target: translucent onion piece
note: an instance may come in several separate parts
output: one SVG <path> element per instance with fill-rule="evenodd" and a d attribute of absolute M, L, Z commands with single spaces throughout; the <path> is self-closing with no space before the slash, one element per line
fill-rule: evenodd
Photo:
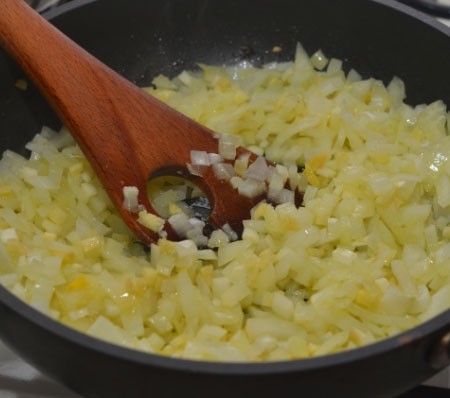
<path fill-rule="evenodd" d="M 200 165 L 196 165 L 188 163 L 187 165 L 186 165 L 189 172 L 191 174 L 195 176 L 203 176 L 207 170 L 209 166 Z"/>
<path fill-rule="evenodd" d="M 192 166 L 209 166 L 211 163 L 209 154 L 205 151 L 190 150 L 191 162 Z"/>
<path fill-rule="evenodd" d="M 242 184 L 240 184 L 238 188 L 238 192 L 242 195 L 251 198 L 253 198 L 261 194 L 266 190 L 266 186 L 264 182 L 259 181 L 252 179 L 245 179 Z"/>
<path fill-rule="evenodd" d="M 234 135 L 228 134 L 222 134 L 219 140 L 219 154 L 225 159 L 230 160 L 234 160 L 236 157 L 236 150 L 239 145 L 241 141 L 240 137 Z"/>
<path fill-rule="evenodd" d="M 138 197 L 139 191 L 137 187 L 133 186 L 126 186 L 122 189 L 124 197 L 123 206 L 126 210 L 130 212 L 137 213 L 142 210 L 142 206 L 139 205 L 138 201 Z"/>
<path fill-rule="evenodd" d="M 208 153 L 209 160 L 211 165 L 217 164 L 218 163 L 223 162 L 223 160 L 222 156 L 216 153 Z"/>
<path fill-rule="evenodd" d="M 268 166 L 266 160 L 262 157 L 258 157 L 248 168 L 242 177 L 247 178 L 251 178 L 258 181 L 265 181 L 267 177 L 268 173 Z"/>
<path fill-rule="evenodd" d="M 223 225 L 222 230 L 226 233 L 230 240 L 231 241 L 236 241 L 238 238 L 238 234 L 233 230 L 231 226 L 227 223 L 228 224 Z"/>
<path fill-rule="evenodd" d="M 217 163 L 212 165 L 215 174 L 219 179 L 224 180 L 230 180 L 234 175 L 235 177 L 235 172 L 234 168 L 231 164 L 227 163 Z"/>
<path fill-rule="evenodd" d="M 187 232 L 191 229 L 192 229 L 192 225 L 190 222 L 190 220 L 186 214 L 182 213 L 178 213 L 168 218 L 168 221 L 171 226 L 177 234 L 181 237 L 186 237 Z"/>

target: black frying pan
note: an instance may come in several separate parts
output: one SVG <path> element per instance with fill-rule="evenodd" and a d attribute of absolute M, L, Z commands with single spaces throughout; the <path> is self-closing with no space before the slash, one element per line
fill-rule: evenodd
<path fill-rule="evenodd" d="M 403 3 L 410 5 L 420 10 L 428 13 L 435 16 L 443 18 L 450 18 L 450 6 L 444 4 L 436 0 L 397 0 Z"/>
<path fill-rule="evenodd" d="M 429 17 L 388 0 L 254 0 L 77 0 L 47 14 L 54 24 L 93 54 L 139 85 L 147 85 L 156 74 L 163 73 L 172 76 L 185 69 L 195 68 L 197 63 L 230 64 L 245 60 L 259 64 L 290 59 L 299 40 L 310 53 L 320 48 L 327 54 L 344 60 L 347 68 L 354 68 L 364 75 L 380 78 L 387 82 L 396 74 L 406 82 L 408 103 L 415 104 L 441 99 L 450 105 L 450 30 Z M 287 395 L 310 397 L 346 397 L 395 396 L 421 383 L 449 363 L 450 310 L 410 331 L 372 345 L 338 354 L 303 360 L 254 364 L 212 363 L 165 358 L 119 347 L 88 337 L 53 321 L 29 307 L 0 287 L 0 335 L 5 342 L 42 371 L 86 397 L 273 397 Z M 33 87 L 24 93 L 14 88 L 14 81 L 24 76 L 9 58 L 0 53 L 0 150 L 8 149 L 21 150 L 43 124 L 58 127 L 58 120 Z M 276 45 L 284 49 L 279 55 L 269 51 Z"/>

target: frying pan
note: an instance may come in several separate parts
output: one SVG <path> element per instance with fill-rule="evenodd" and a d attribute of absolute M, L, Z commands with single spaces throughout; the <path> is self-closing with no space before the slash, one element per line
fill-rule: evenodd
<path fill-rule="evenodd" d="M 386 0 L 316 0 L 312 1 L 286 0 L 76 0 L 46 14 L 55 25 L 96 56 L 129 79 L 140 85 L 148 85 L 153 77 L 160 73 L 173 76 L 185 69 L 195 69 L 198 62 L 221 65 L 247 61 L 257 64 L 288 59 L 293 56 L 296 43 L 300 41 L 310 54 L 320 48 L 328 55 L 343 59 L 347 68 L 354 68 L 367 77 L 372 76 L 388 82 L 395 75 L 403 79 L 407 88 L 407 103 L 416 104 L 441 99 L 450 104 L 448 77 L 450 69 L 450 30 L 427 16 L 397 3 Z M 0 337 L 33 365 L 85 397 L 272 397 L 285 395 L 355 397 L 384 397 L 395 396 L 416 386 L 450 363 L 450 310 L 407 332 L 365 347 L 312 359 L 261 363 L 217 363 L 183 360 L 152 355 L 113 345 L 79 333 L 56 322 L 29 307 L 4 289 L 0 287 Z M 0 149 L 23 151 L 24 144 L 45 124 L 57 128 L 59 121 L 33 87 L 23 92 L 14 88 L 14 82 L 24 75 L 8 57 L 0 52 Z M 278 45 L 284 50 L 276 54 L 269 50 Z"/>
<path fill-rule="evenodd" d="M 435 16 L 443 18 L 450 18 L 450 6 L 440 3 L 435 0 L 397 0 L 406 4 Z"/>

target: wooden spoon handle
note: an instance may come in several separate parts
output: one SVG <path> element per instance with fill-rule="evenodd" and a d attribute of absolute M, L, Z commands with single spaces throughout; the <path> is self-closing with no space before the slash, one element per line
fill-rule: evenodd
<path fill-rule="evenodd" d="M 71 132 L 87 157 L 121 215 L 136 234 L 147 243 L 156 241 L 158 236 L 137 222 L 137 216 L 124 209 L 122 187 L 135 185 L 139 190 L 139 201 L 148 211 L 156 214 L 147 197 L 146 186 L 149 176 L 163 168 L 189 176 L 185 166 L 190 160 L 190 149 L 218 153 L 218 142 L 210 131 L 177 112 L 150 96 L 99 61 L 64 35 L 35 12 L 21 0 L 0 0 L 0 43 L 13 57 L 37 86 Z M 207 194 L 214 209 L 209 220 L 213 226 L 220 227 L 227 223 L 237 231 L 242 230 L 242 220 L 248 217 L 257 200 L 243 198 L 226 182 L 220 180 L 210 171 L 200 179 L 190 176 Z M 172 240 L 177 237 L 166 222 L 166 230 Z"/>
<path fill-rule="evenodd" d="M 134 171 L 131 178 L 126 178 L 126 172 L 122 169 L 123 175 L 119 175 L 113 164 L 139 167 L 139 163 L 134 160 L 138 142 L 134 142 L 131 134 L 127 138 L 127 146 L 120 143 L 126 138 L 118 136 L 121 130 L 127 128 L 128 118 L 133 116 L 127 115 L 117 102 L 135 102 L 133 98 L 123 98 L 122 94 L 132 97 L 137 89 L 77 45 L 42 18 L 21 0 L 2 0 L 0 4 L 0 43 L 33 81 L 64 123 L 74 136 L 110 195 L 115 205 L 130 223 L 129 216 L 119 204 L 124 200 L 119 190 L 110 184 L 118 180 L 121 185 L 137 185 L 139 169 Z M 141 229 L 145 241 L 157 239 L 154 235 L 136 223 L 135 228 Z M 140 201 L 147 205 L 144 187 L 140 184 Z M 129 91 L 115 93 L 117 85 L 129 85 Z"/>

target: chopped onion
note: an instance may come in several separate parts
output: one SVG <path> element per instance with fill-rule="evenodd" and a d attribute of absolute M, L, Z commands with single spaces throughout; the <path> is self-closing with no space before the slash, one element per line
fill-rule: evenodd
<path fill-rule="evenodd" d="M 164 227 L 165 221 L 164 219 L 155 215 L 144 210 L 139 212 L 138 222 L 143 225 L 150 230 L 158 233 L 162 231 Z"/>
<path fill-rule="evenodd" d="M 196 165 L 188 163 L 186 166 L 190 174 L 196 176 L 203 176 L 206 172 L 208 168 L 208 166 L 198 165 Z"/>
<path fill-rule="evenodd" d="M 217 164 L 218 163 L 223 162 L 223 160 L 222 156 L 216 153 L 208 153 L 209 160 L 211 165 Z"/>
<path fill-rule="evenodd" d="M 124 197 L 123 206 L 126 210 L 133 213 L 137 213 L 143 209 L 143 208 L 140 204 L 139 206 L 138 197 L 139 191 L 137 187 L 133 186 L 124 186 L 122 190 L 123 192 Z"/>
<path fill-rule="evenodd" d="M 230 180 L 236 174 L 233 165 L 232 165 L 228 163 L 216 163 L 212 166 L 215 174 L 219 179 L 224 180 Z"/>
<path fill-rule="evenodd" d="M 2 242 L 6 242 L 10 240 L 14 240 L 18 239 L 18 236 L 15 228 L 6 228 L 8 229 L 1 230 L 0 233 L 0 239 Z"/>
<path fill-rule="evenodd" d="M 265 183 L 254 179 L 248 178 L 250 179 L 245 179 L 239 186 L 238 188 L 238 192 L 242 195 L 251 198 L 253 198 L 261 194 L 266 190 L 266 186 Z"/>
<path fill-rule="evenodd" d="M 241 140 L 239 136 L 228 134 L 222 134 L 219 140 L 219 154 L 225 159 L 230 160 L 234 160 L 236 157 L 236 150 L 240 144 Z"/>
<path fill-rule="evenodd" d="M 272 201 L 278 204 L 289 203 L 294 203 L 295 201 L 295 192 L 291 190 L 284 188 L 279 191 L 274 192 L 274 191 L 269 190 L 268 198 Z"/>
<path fill-rule="evenodd" d="M 209 166 L 195 160 L 194 168 L 206 168 L 222 163 L 234 164 L 234 172 L 228 183 L 244 192 L 267 189 L 273 204 L 263 201 L 252 209 L 250 219 L 243 221 L 244 230 L 240 241 L 226 225 L 206 237 L 203 223 L 183 214 L 180 192 L 186 196 L 186 186 L 158 197 L 167 204 L 164 215 L 184 241 L 177 243 L 162 238 L 151 246 L 150 254 L 138 245 L 68 133 L 62 138 L 52 131 L 44 131 L 29 144 L 31 160 L 7 151 L 0 162 L 0 281 L 20 298 L 58 320 L 80 330 L 125 346 L 174 357 L 230 362 L 282 360 L 322 355 L 371 343 L 406 330 L 450 308 L 450 156 L 449 115 L 442 101 L 416 107 L 403 103 L 404 89 L 396 79 L 387 88 L 382 82 L 344 73 L 339 62 L 331 61 L 325 73 L 316 70 L 324 60 L 321 54 L 310 59 L 300 47 L 295 62 L 273 63 L 270 67 L 241 69 L 201 66 L 202 71 L 184 74 L 171 82 L 160 77 L 163 88 L 148 91 L 215 130 L 239 135 L 248 147 L 260 148 L 254 153 L 288 166 L 269 166 L 265 182 L 250 177 L 248 157 L 219 161 L 219 155 L 207 153 Z M 302 189 L 304 206 L 297 208 L 292 202 L 294 194 L 288 187 Z M 142 193 L 131 189 L 127 206 L 135 206 Z M 143 213 L 144 220 L 158 231 L 160 221 Z M 218 250 L 198 250 L 205 245 Z M 163 228 L 158 236 L 167 236 Z M 300 174 L 297 166 L 305 166 Z"/>
<path fill-rule="evenodd" d="M 282 190 L 285 185 L 285 181 L 283 178 L 283 177 L 276 173 L 275 173 L 270 177 L 269 182 L 269 190 L 272 190 L 273 192 L 277 191 L 278 192 Z"/>
<path fill-rule="evenodd" d="M 293 165 L 288 167 L 288 173 L 289 177 L 288 177 L 290 189 L 294 191 L 299 188 L 298 187 L 300 182 L 301 175 L 298 171 L 298 170 L 297 166 Z"/>
<path fill-rule="evenodd" d="M 228 234 L 227 234 L 221 229 L 217 229 L 212 232 L 212 233 L 208 241 L 208 247 L 213 248 L 218 248 L 224 246 L 230 242 L 230 238 Z"/>
<path fill-rule="evenodd" d="M 187 232 L 186 237 L 194 242 L 196 246 L 201 247 L 207 246 L 208 242 L 208 238 L 200 231 L 194 228 L 195 229 L 191 229 Z"/>
<path fill-rule="evenodd" d="M 239 189 L 239 187 L 243 184 L 245 180 L 238 176 L 234 176 L 229 180 L 231 185 L 234 189 Z"/>
<path fill-rule="evenodd" d="M 230 240 L 231 241 L 235 241 L 239 238 L 237 233 L 233 230 L 231 226 L 228 223 L 223 225 L 222 230 L 226 233 Z"/>
<path fill-rule="evenodd" d="M 314 67 L 319 70 L 323 70 L 326 66 L 328 62 L 328 58 L 325 56 L 321 50 L 318 50 L 311 58 L 311 62 Z"/>
<path fill-rule="evenodd" d="M 278 204 L 280 203 L 279 199 L 281 192 L 283 188 L 279 189 L 276 189 L 269 187 L 267 194 L 267 197 L 269 201 L 273 203 Z"/>
<path fill-rule="evenodd" d="M 194 217 L 190 218 L 184 213 L 179 213 L 172 216 L 168 219 L 169 223 L 180 238 L 187 238 L 195 242 L 199 246 L 206 246 L 208 240 L 206 236 L 204 236 L 203 231 L 205 224 L 204 222 Z"/>
<path fill-rule="evenodd" d="M 189 223 L 193 229 L 194 228 L 197 229 L 202 230 L 205 225 L 205 223 L 199 219 L 194 217 L 190 217 L 192 218 L 189 218 Z"/>
<path fill-rule="evenodd" d="M 168 221 L 171 226 L 177 234 L 178 236 L 182 237 L 182 238 L 187 236 L 187 232 L 191 229 L 192 229 L 192 225 L 190 222 L 190 220 L 186 214 L 182 213 L 177 213 L 170 217 L 169 217 Z"/>
<path fill-rule="evenodd" d="M 239 176 L 242 176 L 246 171 L 248 167 L 248 163 L 250 158 L 250 154 L 246 152 L 247 153 L 242 154 L 235 160 L 234 164 L 234 168 L 236 172 Z"/>
<path fill-rule="evenodd" d="M 265 181 L 267 177 L 268 173 L 268 166 L 266 160 L 262 157 L 258 157 L 248 168 L 242 177 L 247 178 L 251 178 L 258 181 Z"/>
<path fill-rule="evenodd" d="M 191 164 L 194 166 L 210 166 L 211 164 L 210 158 L 209 154 L 205 151 L 190 150 L 190 154 L 191 160 Z"/>
<path fill-rule="evenodd" d="M 289 172 L 287 167 L 279 164 L 275 165 L 276 173 L 282 177 L 284 181 L 285 182 L 286 182 L 289 176 Z"/>

